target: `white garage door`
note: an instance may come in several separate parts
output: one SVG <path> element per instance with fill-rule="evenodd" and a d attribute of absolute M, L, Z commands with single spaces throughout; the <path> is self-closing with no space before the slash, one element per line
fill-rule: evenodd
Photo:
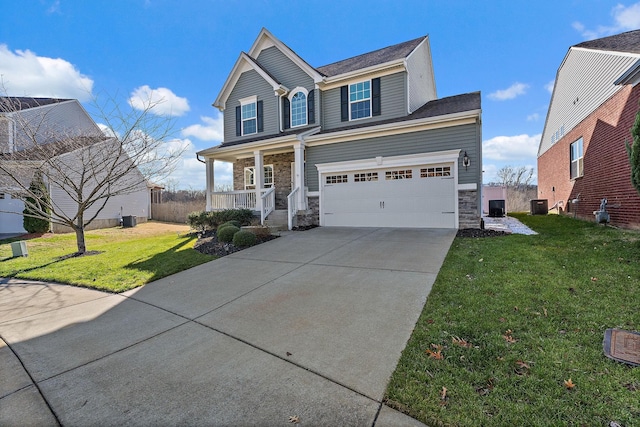
<path fill-rule="evenodd" d="M 415 228 L 456 228 L 455 207 L 457 202 L 455 181 L 452 171 L 453 164 L 425 165 L 325 173 L 321 175 L 323 225 L 332 226 L 410 227 Z"/>

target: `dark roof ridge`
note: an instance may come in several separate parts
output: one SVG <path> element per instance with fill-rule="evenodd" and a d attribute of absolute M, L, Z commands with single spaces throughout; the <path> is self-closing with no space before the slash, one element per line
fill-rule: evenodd
<path fill-rule="evenodd" d="M 573 46 L 573 47 L 599 50 L 605 50 L 640 54 L 640 29 L 636 29 L 618 34 L 582 42 Z"/>
<path fill-rule="evenodd" d="M 420 37 L 385 47 L 328 64 L 320 67 L 316 67 L 317 71 L 326 76 L 333 76 L 379 64 L 408 56 L 428 35 L 425 35 Z"/>

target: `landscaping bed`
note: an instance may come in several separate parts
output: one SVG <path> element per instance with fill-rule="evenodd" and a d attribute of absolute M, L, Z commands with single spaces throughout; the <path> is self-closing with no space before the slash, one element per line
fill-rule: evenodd
<path fill-rule="evenodd" d="M 231 243 L 220 242 L 217 237 L 217 234 L 215 230 L 208 230 L 197 234 L 198 238 L 194 246 L 195 250 L 203 254 L 216 256 L 217 257 L 222 257 L 242 250 L 251 246 L 237 246 Z M 279 237 L 271 234 L 256 234 L 257 240 L 256 245 L 272 240 Z"/>
<path fill-rule="evenodd" d="M 456 235 L 458 237 L 474 238 L 493 237 L 498 237 L 507 235 L 511 234 L 504 231 L 495 230 L 489 229 L 483 229 L 467 228 L 465 229 L 459 229 Z"/>

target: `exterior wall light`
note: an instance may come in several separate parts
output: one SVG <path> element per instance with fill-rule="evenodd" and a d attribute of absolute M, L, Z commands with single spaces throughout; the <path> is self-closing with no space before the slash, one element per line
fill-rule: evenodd
<path fill-rule="evenodd" d="M 463 157 L 463 162 L 462 162 L 464 167 L 466 171 L 467 169 L 470 164 L 470 159 L 466 151 L 465 150 Z"/>

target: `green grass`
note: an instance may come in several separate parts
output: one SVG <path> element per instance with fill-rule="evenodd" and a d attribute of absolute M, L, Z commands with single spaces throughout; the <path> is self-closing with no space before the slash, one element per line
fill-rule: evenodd
<path fill-rule="evenodd" d="M 457 426 L 548 426 L 563 425 L 608 426 L 612 420 L 626 427 L 640 424 L 640 369 L 607 359 L 603 354 L 602 343 L 605 329 L 615 327 L 630 330 L 640 329 L 640 232 L 614 229 L 555 215 L 543 216 L 513 215 L 538 232 L 537 236 L 513 235 L 495 238 L 455 238 L 419 320 L 389 384 L 386 396 L 387 403 L 430 425 Z M 426 352 L 433 344 L 443 346 L 441 360 L 433 358 Z M 455 336 L 470 342 L 472 347 L 463 347 L 452 342 Z M 576 386 L 569 391 L 563 383 L 570 378 Z M 511 335 L 516 342 L 508 343 L 504 335 Z M 445 400 L 441 394 L 444 386 L 447 390 Z"/>
<path fill-rule="evenodd" d="M 86 232 L 87 250 L 101 252 L 94 255 L 87 255 L 80 257 L 66 257 L 76 251 L 75 234 L 65 234 L 36 238 L 27 241 L 29 257 L 11 258 L 10 240 L 0 241 L 0 277 L 10 277 L 59 282 L 113 292 L 122 292 L 214 259 L 194 250 L 195 237 L 191 235 L 180 235 L 174 231 L 149 232 L 146 224 L 141 224 L 135 229 L 114 228 Z"/>

